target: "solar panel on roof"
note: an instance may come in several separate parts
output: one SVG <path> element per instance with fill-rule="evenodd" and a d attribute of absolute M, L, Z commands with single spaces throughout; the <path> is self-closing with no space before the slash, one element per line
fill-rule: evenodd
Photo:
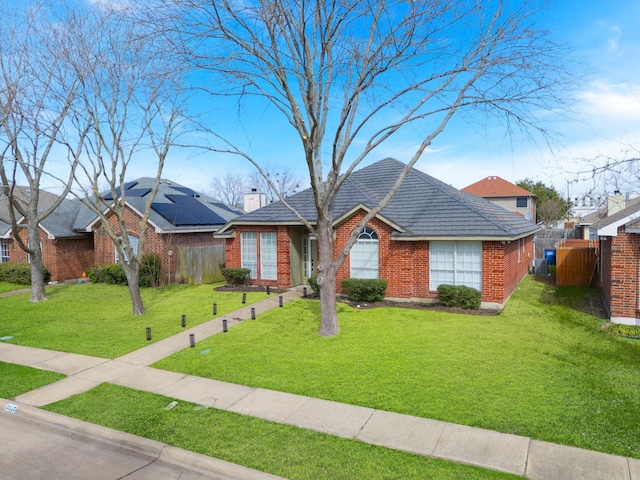
<path fill-rule="evenodd" d="M 172 202 L 176 204 L 191 205 L 202 205 L 202 203 L 196 198 L 192 196 L 187 195 L 183 195 L 165 194 L 165 197 L 172 201 Z"/>
<path fill-rule="evenodd" d="M 207 207 L 199 203 L 195 204 L 175 203 L 153 203 L 151 208 L 175 226 L 196 225 L 218 225 L 226 223 L 225 220 L 214 212 L 210 211 Z"/>
<path fill-rule="evenodd" d="M 136 181 L 132 181 L 124 184 L 125 191 L 133 187 L 139 183 Z"/>
<path fill-rule="evenodd" d="M 173 189 L 181 192 L 185 194 L 193 197 L 194 196 L 199 196 L 196 192 L 189 188 L 185 187 L 173 187 Z"/>
<path fill-rule="evenodd" d="M 129 189 L 125 191 L 126 196 L 133 197 L 143 197 L 147 195 L 148 193 L 152 191 L 152 189 L 150 188 L 139 188 L 137 189 Z"/>
<path fill-rule="evenodd" d="M 238 214 L 239 212 L 239 210 L 231 207 L 223 203 L 217 202 L 213 202 L 212 205 L 214 205 L 214 206 L 225 210 L 230 212 L 234 214 Z"/>

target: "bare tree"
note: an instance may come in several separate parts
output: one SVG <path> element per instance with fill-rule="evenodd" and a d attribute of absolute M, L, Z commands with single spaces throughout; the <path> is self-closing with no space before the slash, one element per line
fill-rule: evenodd
<path fill-rule="evenodd" d="M 65 53 L 65 60 L 73 65 L 82 81 L 78 94 L 83 101 L 76 114 L 90 122 L 89 140 L 85 144 L 85 156 L 82 160 L 76 180 L 82 191 L 76 193 L 79 199 L 99 217 L 102 226 L 114 244 L 127 279 L 134 315 L 142 315 L 145 311 L 139 288 L 139 268 L 145 245 L 150 207 L 158 189 L 162 171 L 171 146 L 180 133 L 184 118 L 181 64 L 178 59 L 171 57 L 160 40 L 137 15 L 143 12 L 124 8 L 110 10 L 105 3 L 84 11 L 76 11 L 74 21 L 68 25 L 68 47 Z M 126 198 L 126 178 L 130 167 L 137 162 L 155 170 L 155 180 L 144 209 L 139 214 L 137 228 L 133 231 Z"/>
<path fill-rule="evenodd" d="M 256 170 L 251 173 L 249 182 L 252 188 L 256 188 L 259 192 L 265 194 L 267 202 L 271 203 L 281 198 L 285 198 L 297 192 L 303 182 L 300 178 L 295 175 L 294 171 L 290 168 L 280 168 L 270 165 L 266 165 L 262 167 L 264 176 Z M 267 179 L 271 180 L 270 183 Z"/>
<path fill-rule="evenodd" d="M 292 128 L 291 135 L 299 140 L 301 158 L 307 166 L 317 214 L 315 218 L 305 218 L 296 212 L 299 220 L 318 240 L 317 276 L 321 295 L 321 335 L 328 336 L 339 333 L 336 305 L 336 275 L 363 227 L 384 207 L 429 145 L 444 131 L 454 114 L 497 113 L 505 122 L 507 131 L 518 125 L 525 132 L 546 132 L 536 113 L 558 106 L 557 90 L 562 81 L 559 50 L 537 26 L 544 7 L 537 2 L 418 0 L 409 2 L 361 0 L 256 0 L 251 2 L 188 0 L 165 0 L 158 22 L 169 17 L 174 23 L 162 26 L 173 44 L 182 50 L 197 69 L 206 69 L 215 76 L 213 96 L 237 94 L 240 102 L 257 95 L 275 107 Z M 350 175 L 376 149 L 406 130 L 415 134 L 415 150 L 393 187 L 354 229 L 344 248 L 334 252 L 333 206 L 336 195 Z M 217 145 L 216 150 L 238 154 L 249 160 L 268 181 L 260 159 L 235 145 Z"/>
<path fill-rule="evenodd" d="M 210 185 L 210 195 L 230 205 L 240 208 L 243 206 L 243 196 L 249 189 L 249 182 L 244 174 L 236 172 L 228 172 L 221 176 L 214 177 Z"/>
<path fill-rule="evenodd" d="M 87 131 L 87 124 L 74 118 L 73 110 L 80 82 L 59 58 L 61 43 L 60 19 L 53 14 L 56 10 L 51 4 L 29 2 L 14 6 L 3 4 L 0 26 L 0 193 L 7 203 L 7 218 L 0 219 L 11 225 L 13 237 L 20 248 L 29 254 L 31 278 L 31 302 L 47 300 L 44 288 L 42 251 L 40 241 L 40 223 L 58 207 L 71 188 L 74 173 Z M 58 197 L 48 195 L 46 201 L 43 197 L 43 182 L 47 178 L 63 191 Z M 25 227 L 27 232 L 26 240 L 20 233 Z M 53 171 L 61 172 L 61 178 L 54 176 Z M 76 129 L 69 128 L 75 122 Z"/>

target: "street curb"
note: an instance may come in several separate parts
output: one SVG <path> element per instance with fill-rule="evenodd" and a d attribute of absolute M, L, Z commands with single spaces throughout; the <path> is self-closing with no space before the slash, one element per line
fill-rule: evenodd
<path fill-rule="evenodd" d="M 160 461 L 180 468 L 184 468 L 206 476 L 214 474 L 230 480 L 285 480 L 280 477 L 204 455 L 175 447 L 159 441 L 149 439 L 113 429 L 37 408 L 14 400 L 8 400 L 0 398 L 1 414 L 8 415 L 14 415 L 25 420 L 38 423 L 44 426 L 60 430 L 70 435 L 78 435 L 93 441 L 129 450 L 142 455 L 150 457 L 155 462 Z M 6 411 L 6 407 L 11 404 L 17 406 L 17 410 L 13 414 Z"/>

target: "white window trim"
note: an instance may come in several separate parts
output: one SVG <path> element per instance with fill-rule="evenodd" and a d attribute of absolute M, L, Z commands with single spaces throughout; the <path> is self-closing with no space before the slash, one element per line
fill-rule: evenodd
<path fill-rule="evenodd" d="M 257 278 L 257 236 L 256 232 L 241 232 L 240 236 L 241 242 L 241 267 L 250 269 L 250 278 L 255 279 Z"/>
<path fill-rule="evenodd" d="M 476 289 L 482 292 L 482 242 L 472 241 L 432 241 L 430 244 L 429 279 L 429 289 L 434 292 L 440 284 L 465 285 Z M 460 268 L 458 254 L 459 246 L 465 244 L 470 245 L 472 244 L 479 248 L 477 252 L 479 256 L 479 270 L 472 270 Z M 435 258 L 434 247 L 440 244 L 444 245 L 447 244 L 453 246 L 452 259 L 452 266 L 446 265 L 442 268 L 434 269 L 434 262 Z M 451 282 L 440 281 L 434 273 L 447 271 L 452 272 L 453 278 Z M 459 278 L 466 272 L 479 276 L 479 282 L 465 282 Z"/>
<path fill-rule="evenodd" d="M 360 234 L 356 242 L 353 246 L 350 253 L 350 274 L 351 278 L 369 279 L 379 279 L 379 241 L 377 233 L 373 228 L 366 226 Z M 370 264 L 362 261 L 361 255 L 369 258 Z M 375 265 L 372 264 L 375 259 Z"/>
<path fill-rule="evenodd" d="M 260 278 L 266 280 L 277 280 L 278 276 L 277 268 L 278 264 L 277 253 L 277 232 L 260 232 Z"/>

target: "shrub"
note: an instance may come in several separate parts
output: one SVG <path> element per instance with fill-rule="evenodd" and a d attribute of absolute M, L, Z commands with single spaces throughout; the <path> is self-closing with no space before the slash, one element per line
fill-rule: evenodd
<path fill-rule="evenodd" d="M 317 280 L 317 276 L 312 276 L 308 278 L 308 283 L 314 294 L 319 296 L 320 291 L 319 286 Z"/>
<path fill-rule="evenodd" d="M 100 283 L 124 285 L 128 284 L 123 268 L 120 264 L 108 264 L 104 265 L 95 265 L 86 269 L 86 274 L 92 283 Z"/>
<path fill-rule="evenodd" d="M 603 330 L 610 334 L 627 337 L 640 339 L 640 327 L 636 326 L 626 325 L 622 324 L 608 323 L 603 328 Z"/>
<path fill-rule="evenodd" d="M 251 270 L 244 268 L 224 268 L 220 270 L 222 274 L 225 277 L 227 284 L 231 284 L 232 286 L 247 285 L 249 282 Z"/>
<path fill-rule="evenodd" d="M 387 280 L 371 279 L 359 279 L 349 278 L 342 281 L 342 287 L 347 293 L 349 300 L 354 301 L 360 301 L 375 302 L 384 299 L 387 286 Z"/>
<path fill-rule="evenodd" d="M 458 286 L 442 284 L 443 285 L 438 286 L 438 297 L 441 304 L 445 306 L 458 307 L 465 309 L 479 309 L 481 304 L 481 292 L 470 287 L 464 286 Z"/>
<path fill-rule="evenodd" d="M 160 256 L 157 254 L 149 254 L 142 257 L 139 274 L 139 285 L 142 287 L 153 287 L 155 288 L 160 287 L 162 279 L 162 265 Z"/>
<path fill-rule="evenodd" d="M 16 284 L 26 285 L 30 285 L 31 281 L 31 273 L 30 269 L 31 267 L 29 263 L 6 262 L 4 263 L 0 263 L 0 281 L 3 281 Z M 50 280 L 50 273 L 47 268 L 43 265 L 43 274 L 45 283 Z"/>

